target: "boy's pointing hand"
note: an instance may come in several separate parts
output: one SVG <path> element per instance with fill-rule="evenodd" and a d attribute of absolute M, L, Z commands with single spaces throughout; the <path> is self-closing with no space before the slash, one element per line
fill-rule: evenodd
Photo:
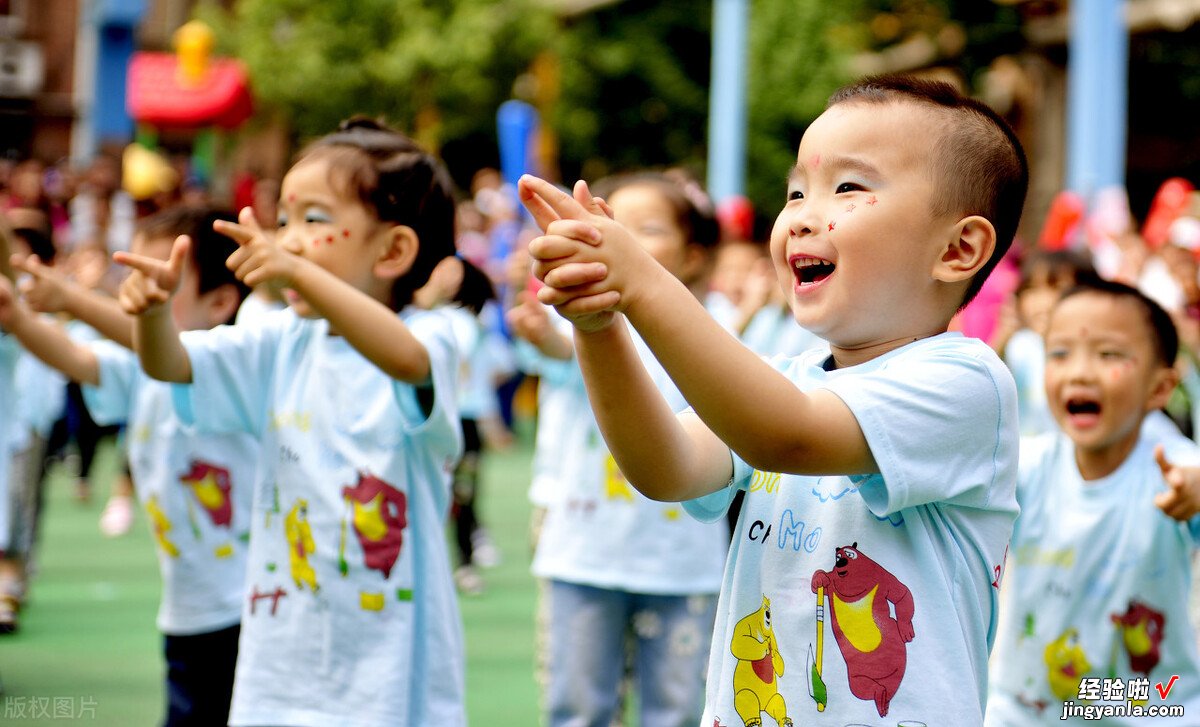
<path fill-rule="evenodd" d="M 1155 495 L 1155 505 L 1171 518 L 1181 521 L 1189 520 L 1200 512 L 1200 467 L 1184 467 L 1173 465 L 1166 459 L 1164 447 L 1158 444 L 1155 449 L 1155 458 L 1161 470 L 1168 489 Z"/>
<path fill-rule="evenodd" d="M 156 258 L 125 252 L 115 252 L 113 256 L 114 262 L 131 267 L 133 271 L 120 286 L 118 299 L 124 311 L 132 315 L 139 315 L 168 301 L 178 288 L 183 272 L 185 261 L 189 253 L 191 241 L 187 235 L 181 235 L 174 240 L 169 258 L 165 261 Z"/>

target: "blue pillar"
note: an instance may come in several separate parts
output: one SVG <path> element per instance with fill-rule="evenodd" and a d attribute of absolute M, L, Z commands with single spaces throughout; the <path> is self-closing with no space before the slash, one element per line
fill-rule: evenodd
<path fill-rule="evenodd" d="M 1124 20 L 1124 2 L 1120 0 L 1074 0 L 1071 4 L 1067 96 L 1067 187 L 1090 202 L 1098 190 L 1115 185 L 1125 186 L 1128 56 L 1128 30 Z"/>
<path fill-rule="evenodd" d="M 133 139 L 134 124 L 126 109 L 126 78 L 130 59 L 135 49 L 135 30 L 146 9 L 146 0 L 98 0 L 94 6 L 93 20 L 97 27 L 94 109 L 93 113 L 94 137 L 98 142 L 111 141 L 126 143 Z"/>
<path fill-rule="evenodd" d="M 714 202 L 718 204 L 729 197 L 743 194 L 745 185 L 746 149 L 746 82 L 747 30 L 749 14 L 748 0 L 714 0 L 712 24 L 712 61 L 709 112 L 708 165 L 708 191 Z"/>

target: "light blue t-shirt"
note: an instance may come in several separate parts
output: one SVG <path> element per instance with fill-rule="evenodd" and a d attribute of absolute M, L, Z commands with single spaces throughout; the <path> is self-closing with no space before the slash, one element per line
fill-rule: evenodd
<path fill-rule="evenodd" d="M 455 404 L 456 357 L 453 334 L 443 312 L 410 312 L 401 316 L 429 353 L 431 384 L 419 388 L 390 379 L 342 338 L 330 335 L 327 320 L 300 318 L 288 310 L 267 315 L 254 327 L 224 327 L 182 336 L 193 370 L 193 385 L 175 386 L 175 403 L 181 417 L 204 429 L 246 431 L 261 437 L 262 459 L 254 500 L 241 635 L 230 725 L 263 725 L 460 727 L 465 724 L 462 636 L 444 529 L 450 499 L 449 476 L 462 451 L 461 429 Z"/>
<path fill-rule="evenodd" d="M 857 477 L 784 475 L 755 471 L 735 455 L 733 486 L 684 504 L 696 517 L 720 517 L 738 488 L 746 491 L 722 588 L 710 661 L 704 724 L 741 725 L 768 715 L 780 724 L 832 726 L 917 724 L 973 727 L 982 724 L 987 685 L 987 660 L 996 620 L 999 577 L 1017 509 L 1015 497 L 1017 442 L 1016 397 L 1011 375 L 991 349 L 979 341 L 948 332 L 904 346 L 858 366 L 826 372 L 827 352 L 816 351 L 797 357 L 770 361 L 802 390 L 828 389 L 841 398 L 855 415 L 882 474 Z"/>
<path fill-rule="evenodd" d="M 653 501 L 642 494 L 626 481 L 605 443 L 584 389 L 583 376 L 576 361 L 571 361 L 574 385 L 564 383 L 563 389 L 575 392 L 575 403 L 560 420 L 553 446 L 558 459 L 557 482 L 559 493 L 548 506 L 531 568 L 535 576 L 606 589 L 658 595 L 710 595 L 719 592 L 730 537 L 724 518 L 707 524 L 686 516 L 679 503 Z M 671 408 L 676 411 L 686 408 L 686 401 L 636 332 L 629 332 L 646 371 Z"/>
<path fill-rule="evenodd" d="M 1154 505 L 1153 497 L 1167 488 L 1153 454 L 1155 444 L 1164 444 L 1169 462 L 1193 466 L 1200 462 L 1200 448 L 1169 427 L 1157 426 L 1148 418 L 1135 449 L 1113 473 L 1099 480 L 1083 481 L 1075 460 L 1073 442 L 1060 432 L 1022 441 L 1018 497 L 1021 507 L 1008 557 L 1005 614 L 994 654 L 992 686 L 988 701 L 987 726 L 1062 725 L 1063 703 L 1125 704 L 1131 679 L 1142 679 L 1144 706 L 1184 705 L 1186 720 L 1106 716 L 1103 725 L 1193 724 L 1200 716 L 1200 661 L 1187 607 L 1191 583 L 1191 560 L 1200 532 L 1200 517 L 1184 524 L 1170 518 Z M 1175 675 L 1180 676 L 1163 700 L 1154 685 L 1166 687 Z M 1105 690 L 1102 679 L 1120 678 L 1122 693 L 1118 696 L 1112 681 Z M 1085 697 L 1080 699 L 1081 679 L 1087 678 Z M 1077 716 L 1067 724 L 1088 724 Z"/>
<path fill-rule="evenodd" d="M 17 364 L 22 350 L 15 337 L 0 330 L 0 458 L 0 541 L 0 552 L 8 548 L 11 535 L 11 523 L 9 483 L 12 475 L 11 456 L 27 437 L 18 413 L 18 398 L 15 384 Z"/>
<path fill-rule="evenodd" d="M 1021 436 L 1037 435 L 1058 430 L 1047 400 L 1045 388 L 1045 349 L 1042 337 L 1032 329 L 1023 328 L 1013 334 L 1005 348 L 1004 359 L 1012 372 L 1017 388 Z"/>
<path fill-rule="evenodd" d="M 89 345 L 99 364 L 99 386 L 81 386 L 87 410 L 99 425 L 126 422 L 130 469 L 137 497 L 145 509 L 156 545 L 163 586 L 156 626 L 167 635 L 188 635 L 217 631 L 240 622 L 251 512 L 250 503 L 259 455 L 258 439 L 247 433 L 201 433 L 181 422 L 172 409 L 171 385 L 146 377 L 134 352 L 110 341 L 98 341 Z"/>

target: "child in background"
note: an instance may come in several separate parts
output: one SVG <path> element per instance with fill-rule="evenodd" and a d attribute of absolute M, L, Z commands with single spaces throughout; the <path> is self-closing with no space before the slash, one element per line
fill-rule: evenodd
<path fill-rule="evenodd" d="M 163 586 L 156 625 L 164 635 L 167 704 L 165 725 L 223 725 L 228 716 L 236 657 L 245 570 L 250 497 L 258 453 L 257 440 L 245 434 L 200 434 L 173 414 L 170 386 L 145 377 L 133 352 L 116 342 L 75 343 L 63 328 L 31 311 L 9 286 L 0 281 L 0 324 L 32 353 L 83 386 L 84 400 L 97 423 L 128 422 L 131 469 L 138 496 L 145 508 L 156 540 Z M 212 230 L 215 220 L 231 218 L 203 210 L 175 207 L 146 219 L 133 244 L 134 251 L 150 258 L 166 258 L 177 235 L 190 236 L 191 244 L 179 247 L 186 259 L 175 259 L 184 273 L 180 293 L 173 299 L 170 314 L 178 326 L 187 330 L 208 329 L 231 321 L 247 291 L 222 263 L 237 246 Z"/>
<path fill-rule="evenodd" d="M 176 414 L 202 431 L 243 431 L 261 438 L 261 460 L 254 493 L 242 626 L 230 725 L 464 726 L 463 642 L 444 529 L 450 501 L 449 474 L 462 451 L 455 397 L 457 363 L 452 329 L 444 313 L 409 308 L 413 292 L 425 284 L 436 264 L 454 253 L 454 212 L 449 177 L 441 163 L 406 137 L 368 119 L 352 119 L 307 147 L 282 181 L 278 232 L 266 237 L 247 208 L 236 223 L 216 227 L 240 245 L 226 263 L 247 286 L 270 282 L 284 288 L 290 308 L 267 316 L 251 328 L 230 327 L 179 335 L 164 309 L 179 285 L 179 245 L 169 263 L 121 253 L 115 259 L 136 268 L 121 288 L 122 306 L 138 316 L 135 340 L 146 373 L 175 383 Z"/>
<path fill-rule="evenodd" d="M 428 311 L 443 305 L 453 327 L 459 358 L 458 386 L 460 421 L 464 442 L 464 453 L 455 468 L 452 483 L 453 505 L 451 511 L 453 536 L 458 549 L 459 564 L 453 573 L 458 590 L 468 595 L 482 595 L 485 585 L 476 565 L 475 546 L 481 526 L 476 507 L 480 481 L 481 460 L 484 447 L 478 419 L 494 410 L 495 393 L 486 363 L 481 359 L 488 354 L 483 342 L 486 334 L 479 316 L 487 303 L 495 298 L 495 289 L 482 270 L 456 257 L 446 257 L 435 267 L 428 282 L 414 294 L 414 304 Z"/>
<path fill-rule="evenodd" d="M 557 485 L 561 488 L 548 507 L 533 561 L 533 575 L 546 580 L 546 664 L 545 707 L 548 726 L 586 725 L 606 727 L 619 715 L 621 684 L 626 662 L 631 660 L 641 724 L 671 727 L 696 724 L 702 705 L 705 644 L 711 629 L 728 543 L 728 532 L 722 523 L 704 524 L 687 517 L 677 504 L 654 502 L 631 488 L 608 453 L 589 407 L 578 366 L 570 367 L 574 406 L 568 421 L 561 421 L 555 449 L 560 459 Z M 694 205 L 678 184 L 658 174 L 640 174 L 612 180 L 606 197 L 615 219 L 627 226 L 640 248 L 690 290 L 694 300 L 717 234 L 716 222 Z M 686 406 L 681 396 L 647 350 L 639 346 L 639 355 L 651 366 L 663 396 L 678 410 Z M 540 310 L 540 303 L 527 302 L 538 309 L 515 311 L 509 317 L 517 333 L 538 341 L 526 319 Z M 554 346 L 541 338 L 543 350 L 554 353 Z"/>
<path fill-rule="evenodd" d="M 41 488 L 44 471 L 42 464 L 45 445 L 52 426 L 62 413 L 65 402 L 65 380 L 56 372 L 22 349 L 16 364 L 14 384 L 15 414 L 10 442 L 9 518 L 5 551 L 0 560 L 0 633 L 16 630 L 18 613 L 23 602 L 32 565 L 41 500 Z M 15 261 L 33 253 L 52 259 L 55 253 L 49 223 L 41 211 L 18 209 L 5 214 L 13 224 L 10 237 Z"/>
<path fill-rule="evenodd" d="M 697 517 L 720 518 L 737 489 L 747 490 L 723 585 L 710 663 L 703 724 L 760 726 L 765 714 L 778 725 L 925 724 L 980 725 L 987 691 L 987 657 L 997 606 L 998 574 L 1017 511 L 1014 493 L 1017 440 L 1015 386 L 1001 361 L 984 343 L 945 331 L 955 311 L 970 300 L 1013 239 L 1028 182 L 1025 157 L 1014 134 L 993 111 L 940 83 L 884 77 L 839 90 L 804 135 L 771 238 L 771 258 L 798 323 L 830 342 L 830 351 L 764 362 L 717 326 L 682 286 L 648 256 L 621 225 L 605 217 L 582 182 L 573 198 L 530 176 L 521 182 L 522 199 L 547 234 L 530 244 L 542 298 L 575 324 L 575 345 L 601 431 L 628 480 L 654 499 L 681 501 Z M 644 369 L 624 320 L 638 332 L 695 409 L 676 417 Z"/>
<path fill-rule="evenodd" d="M 1095 280 L 1097 275 L 1086 252 L 1036 250 L 1029 253 L 1021 262 L 1021 277 L 1010 305 L 1005 306 L 990 345 L 1000 354 L 1012 372 L 1017 386 L 1021 435 L 1035 435 L 1055 430 L 1055 423 L 1047 404 L 1043 375 L 1045 361 L 1043 335 L 1050 311 L 1061 293 L 1079 283 Z"/>
<path fill-rule="evenodd" d="M 1169 427 L 1151 428 L 1148 416 L 1163 406 L 1176 384 L 1177 335 L 1168 313 L 1135 289 L 1119 283 L 1094 280 L 1068 291 L 1052 310 L 1046 332 L 1046 396 L 1060 430 L 1022 442 L 1017 495 L 1021 509 L 1008 556 L 1008 607 L 997 642 L 986 724 L 990 727 L 1061 724 L 1075 706 L 1107 702 L 1127 707 L 1127 699 L 1146 706 L 1182 705 L 1188 715 L 1200 710 L 1200 658 L 1186 608 L 1192 579 L 1190 562 L 1200 536 L 1200 448 Z M 1107 715 L 1104 724 L 1139 725 L 1163 721 Z M 1170 685 L 1156 694 L 1150 684 Z"/>

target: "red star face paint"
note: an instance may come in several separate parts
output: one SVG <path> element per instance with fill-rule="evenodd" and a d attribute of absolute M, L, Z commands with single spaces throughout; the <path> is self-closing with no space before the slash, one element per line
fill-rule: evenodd
<path fill-rule="evenodd" d="M 874 206 L 878 201 L 876 197 L 872 195 L 867 201 L 868 206 L 869 205 Z"/>
<path fill-rule="evenodd" d="M 828 231 L 834 231 L 835 229 L 835 222 L 831 221 L 828 224 Z"/>

